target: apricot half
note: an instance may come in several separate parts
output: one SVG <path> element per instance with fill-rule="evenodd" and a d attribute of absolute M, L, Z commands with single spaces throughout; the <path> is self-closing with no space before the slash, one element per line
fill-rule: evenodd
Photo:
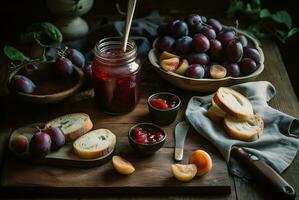
<path fill-rule="evenodd" d="M 160 64 L 161 68 L 165 70 L 166 71 L 175 71 L 178 67 L 180 62 L 179 58 L 172 58 L 168 59 L 165 59 L 161 61 L 160 60 Z"/>
<path fill-rule="evenodd" d="M 130 162 L 123 158 L 119 156 L 113 156 L 112 159 L 113 166 L 116 171 L 121 174 L 126 174 L 124 175 L 132 174 L 135 170 L 135 168 Z"/>
<path fill-rule="evenodd" d="M 168 59 L 173 58 L 179 58 L 179 56 L 168 52 L 167 51 L 163 51 L 165 52 L 162 52 L 160 56 L 160 60 Z"/>
<path fill-rule="evenodd" d="M 189 64 L 187 60 L 185 59 L 183 59 L 180 63 L 178 67 L 175 72 L 176 73 L 182 75 L 186 72 L 189 67 Z"/>
<path fill-rule="evenodd" d="M 195 164 L 197 167 L 197 176 L 201 176 L 209 172 L 212 168 L 212 160 L 208 153 L 202 150 L 197 150 L 195 151 L 194 151 L 189 159 L 189 164 Z"/>
<path fill-rule="evenodd" d="M 181 164 L 172 164 L 171 166 L 173 175 L 180 181 L 185 182 L 187 182 L 193 179 L 197 173 L 197 166 L 194 164 L 189 164 L 185 165 Z"/>

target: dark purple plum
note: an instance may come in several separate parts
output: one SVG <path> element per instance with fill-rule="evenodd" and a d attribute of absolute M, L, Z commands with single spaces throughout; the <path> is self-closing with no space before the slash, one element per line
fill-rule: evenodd
<path fill-rule="evenodd" d="M 87 82 L 90 86 L 92 82 L 92 64 L 88 64 L 84 66 L 83 69 L 84 74 Z"/>
<path fill-rule="evenodd" d="M 252 59 L 248 58 L 243 58 L 240 62 L 239 64 L 241 73 L 241 75 L 245 76 L 250 74 L 254 72 L 255 70 L 256 72 L 257 66 L 256 62 Z"/>
<path fill-rule="evenodd" d="M 39 158 L 43 158 L 44 157 L 48 154 L 50 153 L 51 147 L 51 139 L 49 135 L 47 133 L 43 132 L 36 132 L 32 137 L 30 141 L 29 149 L 32 156 Z"/>
<path fill-rule="evenodd" d="M 201 33 L 202 30 L 205 26 L 200 23 L 199 24 L 195 24 L 192 28 L 189 29 L 189 35 L 192 36 L 193 36 L 198 33 Z"/>
<path fill-rule="evenodd" d="M 227 43 L 233 39 L 234 39 L 235 35 L 235 31 L 223 31 L 225 30 L 221 31 L 217 36 L 217 39 L 221 42 L 223 47 L 227 45 Z"/>
<path fill-rule="evenodd" d="M 184 21 L 185 21 L 188 26 L 188 27 L 190 30 L 194 28 L 194 26 L 198 25 L 196 24 L 201 24 L 202 21 L 200 16 L 197 14 L 191 14 L 187 16 Z"/>
<path fill-rule="evenodd" d="M 210 56 L 214 59 L 219 59 L 221 57 L 223 48 L 222 49 L 222 45 L 220 41 L 216 39 L 212 39 L 211 41 L 210 39 L 210 48 L 208 52 Z"/>
<path fill-rule="evenodd" d="M 193 46 L 196 51 L 200 53 L 202 53 L 208 51 L 210 47 L 210 43 L 207 37 L 200 33 L 199 33 L 195 35 L 194 34 L 193 41 Z"/>
<path fill-rule="evenodd" d="M 51 150 L 54 151 L 55 151 L 62 147 L 65 143 L 65 137 L 63 132 L 60 128 L 56 127 L 51 127 L 53 128 L 50 128 L 43 131 L 48 134 L 50 136 L 51 140 Z"/>
<path fill-rule="evenodd" d="M 165 37 L 160 37 L 157 42 L 156 44 L 156 48 L 161 51 L 165 51 L 172 52 L 174 45 L 175 41 L 174 38 L 173 38 L 170 36 L 163 36 Z"/>
<path fill-rule="evenodd" d="M 173 27 L 172 32 L 172 36 L 177 39 L 183 37 L 183 36 L 187 36 L 189 34 L 189 30 L 187 25 L 184 21 L 180 21 L 176 23 L 175 24 Z"/>
<path fill-rule="evenodd" d="M 25 153 L 27 151 L 29 144 L 28 138 L 27 137 L 22 135 L 19 135 L 14 138 L 13 139 L 10 144 L 10 146 L 15 153 L 20 154 Z"/>
<path fill-rule="evenodd" d="M 260 63 L 261 58 L 260 55 L 260 54 L 257 49 L 250 47 L 246 47 L 244 48 L 243 49 L 243 57 L 245 58 L 249 58 L 253 59 L 256 63 Z"/>
<path fill-rule="evenodd" d="M 239 40 L 244 48 L 245 47 L 248 45 L 248 41 L 245 35 L 240 34 L 239 36 Z"/>
<path fill-rule="evenodd" d="M 235 27 L 233 26 L 228 26 L 224 28 L 223 28 L 221 32 L 224 31 L 231 31 L 235 32 Z"/>
<path fill-rule="evenodd" d="M 66 55 L 65 57 L 69 59 L 74 65 L 78 67 L 83 68 L 83 67 L 85 63 L 85 58 L 83 54 L 79 51 L 75 49 L 70 49 L 70 48 L 66 50 Z"/>
<path fill-rule="evenodd" d="M 209 24 L 209 25 L 213 27 L 213 29 L 217 32 L 215 33 L 219 33 L 222 29 L 222 26 L 220 22 L 218 20 L 211 18 L 206 22 Z"/>
<path fill-rule="evenodd" d="M 227 45 L 225 50 L 226 56 L 229 61 L 233 63 L 237 63 L 238 62 L 242 59 L 243 53 L 243 48 L 241 43 L 236 40 L 233 40 L 229 41 Z"/>
<path fill-rule="evenodd" d="M 189 55 L 187 59 L 189 64 L 200 64 L 204 66 L 205 66 L 209 65 L 210 61 L 210 60 L 209 56 L 205 53 L 194 53 L 190 55 Z"/>
<path fill-rule="evenodd" d="M 227 76 L 235 77 L 239 77 L 240 75 L 240 68 L 238 64 L 236 63 L 229 63 L 225 65 L 224 65 L 227 71 Z"/>
<path fill-rule="evenodd" d="M 159 25 L 157 29 L 157 34 L 162 37 L 163 36 L 164 36 L 169 34 L 168 28 L 168 24 L 164 23 L 160 25 Z"/>
<path fill-rule="evenodd" d="M 181 20 L 171 20 L 173 21 L 169 21 L 167 25 L 167 29 L 169 33 L 172 33 L 173 29 L 175 24 L 179 22 Z"/>
<path fill-rule="evenodd" d="M 216 34 L 215 30 L 208 26 L 206 26 L 201 29 L 201 33 L 207 37 L 209 39 L 214 39 L 216 38 Z"/>
<path fill-rule="evenodd" d="M 186 72 L 186 74 L 185 74 L 187 77 L 199 79 L 203 78 L 205 74 L 205 70 L 203 66 L 199 64 L 194 64 L 190 65 L 190 66 Z"/>
<path fill-rule="evenodd" d="M 210 69 L 211 65 L 207 66 L 204 67 L 205 73 L 204 78 L 211 78 Z"/>
<path fill-rule="evenodd" d="M 11 84 L 14 89 L 20 92 L 27 93 L 29 94 L 34 92 L 36 85 L 28 78 L 24 76 L 20 75 L 16 75 L 12 77 Z"/>
<path fill-rule="evenodd" d="M 174 48 L 175 46 L 175 52 L 179 55 L 184 55 L 192 51 L 192 38 L 188 36 L 184 36 L 175 41 Z"/>
<path fill-rule="evenodd" d="M 63 57 L 59 58 L 58 58 L 54 64 L 55 68 L 55 73 L 59 76 L 64 78 L 68 78 L 72 76 L 74 70 L 72 62 L 67 58 Z"/>

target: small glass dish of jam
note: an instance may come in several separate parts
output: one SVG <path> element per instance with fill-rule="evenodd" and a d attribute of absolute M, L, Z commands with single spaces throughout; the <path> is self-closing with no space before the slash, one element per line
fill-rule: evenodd
<path fill-rule="evenodd" d="M 140 123 L 130 128 L 128 135 L 129 142 L 133 148 L 137 151 L 142 154 L 150 154 L 154 153 L 160 149 L 164 144 L 166 139 L 166 135 L 164 131 L 158 126 L 154 124 L 150 123 Z"/>
<path fill-rule="evenodd" d="M 92 66 L 92 82 L 95 94 L 95 98 L 96 104 L 105 112 L 111 114 L 120 114 L 127 113 L 133 110 L 139 101 L 140 95 L 140 77 L 141 67 L 138 59 L 137 58 L 137 45 L 131 40 L 128 41 L 127 49 L 126 53 L 122 51 L 122 38 L 114 37 L 101 39 L 96 45 L 94 50 L 95 54 Z"/>
<path fill-rule="evenodd" d="M 172 123 L 176 118 L 176 117 L 181 105 L 181 101 L 179 97 L 176 95 L 172 93 L 166 92 L 159 92 L 161 93 L 156 93 L 152 95 L 149 97 L 147 102 L 150 115 L 153 122 L 159 125 L 167 125 Z"/>

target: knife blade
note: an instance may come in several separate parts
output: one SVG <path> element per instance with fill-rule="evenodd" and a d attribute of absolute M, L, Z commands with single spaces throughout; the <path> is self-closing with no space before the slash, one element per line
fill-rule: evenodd
<path fill-rule="evenodd" d="M 183 159 L 184 145 L 186 136 L 189 129 L 189 124 L 187 122 L 183 121 L 182 121 L 178 123 L 175 128 L 175 144 L 174 159 L 177 161 L 181 161 Z"/>

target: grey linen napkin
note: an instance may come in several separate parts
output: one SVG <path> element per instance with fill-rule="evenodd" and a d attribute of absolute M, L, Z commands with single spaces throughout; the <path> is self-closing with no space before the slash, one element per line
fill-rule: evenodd
<path fill-rule="evenodd" d="M 246 152 L 253 154 L 259 158 L 264 160 L 275 170 L 279 173 L 282 173 L 291 163 L 295 157 L 299 146 L 298 131 L 290 134 L 290 128 L 293 122 L 298 120 L 293 117 L 274 109 L 266 104 L 275 96 L 276 92 L 274 87 L 271 83 L 264 81 L 260 81 L 256 82 L 250 82 L 230 87 L 238 91 L 249 99 L 253 106 L 255 113 L 260 113 L 264 121 L 265 125 L 262 136 L 258 140 L 251 142 L 245 142 L 233 139 L 226 135 L 221 125 L 213 123 L 207 116 L 207 111 L 211 104 L 211 100 L 214 94 L 207 96 L 195 96 L 190 99 L 186 111 L 186 117 L 189 122 L 197 131 L 201 135 L 211 142 L 221 153 L 228 165 L 228 168 L 231 174 L 247 180 L 251 178 L 251 177 L 244 168 L 240 167 L 238 163 L 230 157 L 230 153 L 232 145 L 243 147 Z"/>

